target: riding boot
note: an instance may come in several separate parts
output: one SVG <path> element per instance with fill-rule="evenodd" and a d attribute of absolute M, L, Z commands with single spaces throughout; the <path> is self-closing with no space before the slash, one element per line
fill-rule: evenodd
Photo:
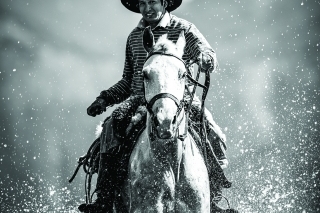
<path fill-rule="evenodd" d="M 208 125 L 209 127 L 207 133 L 207 138 L 211 145 L 213 153 L 215 156 L 221 168 L 220 167 L 221 172 L 223 172 L 222 168 L 223 169 L 227 167 L 228 163 L 225 153 L 226 148 L 225 141 L 225 135 L 221 132 L 220 127 L 217 131 L 217 126 L 213 126 L 210 122 Z M 238 213 L 238 211 L 230 208 L 224 209 L 218 206 L 218 204 L 221 200 L 223 196 L 222 195 L 222 187 L 224 188 L 228 188 L 231 186 L 231 182 L 230 182 L 226 179 L 222 178 L 222 179 L 218 178 L 219 180 L 220 181 L 215 181 L 211 180 L 210 182 L 211 200 L 211 213 Z M 211 161 L 211 162 L 215 161 L 213 160 L 214 156 L 209 155 L 209 157 L 213 157 Z M 213 177 L 212 173 L 208 173 Z M 215 167 L 212 164 L 213 168 Z M 221 134 L 216 134 L 219 133 Z"/>
<path fill-rule="evenodd" d="M 213 149 L 214 154 L 215 154 L 220 165 L 222 169 L 223 169 L 227 168 L 228 164 L 228 161 L 225 153 L 227 148 L 226 145 L 225 141 L 226 141 L 224 133 L 218 134 L 215 127 L 210 123 L 208 125 L 207 136 L 207 138 L 211 145 Z"/>
<path fill-rule="evenodd" d="M 99 171 L 98 174 L 96 188 L 96 194 L 97 198 L 93 203 L 80 205 L 78 208 L 80 212 L 91 213 L 111 213 L 113 212 L 114 190 L 114 178 L 113 178 L 115 170 L 114 166 L 115 164 L 114 159 L 112 155 L 108 153 L 100 153 Z"/>

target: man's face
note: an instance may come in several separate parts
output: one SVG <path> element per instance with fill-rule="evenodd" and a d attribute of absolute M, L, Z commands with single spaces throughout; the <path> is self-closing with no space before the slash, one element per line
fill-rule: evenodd
<path fill-rule="evenodd" d="M 161 3 L 161 0 L 139 0 L 139 8 L 140 12 L 145 20 L 150 23 L 157 22 L 161 19 L 162 14 L 165 10 L 164 4 Z"/>

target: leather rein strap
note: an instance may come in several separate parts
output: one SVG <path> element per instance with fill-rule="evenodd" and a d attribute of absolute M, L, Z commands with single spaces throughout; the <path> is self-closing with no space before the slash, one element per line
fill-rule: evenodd
<path fill-rule="evenodd" d="M 148 55 L 146 59 L 145 58 L 145 63 L 151 56 L 156 55 L 162 55 L 174 57 L 179 60 L 187 67 L 184 61 L 179 57 L 173 54 L 161 52 L 162 51 L 151 51 Z"/>

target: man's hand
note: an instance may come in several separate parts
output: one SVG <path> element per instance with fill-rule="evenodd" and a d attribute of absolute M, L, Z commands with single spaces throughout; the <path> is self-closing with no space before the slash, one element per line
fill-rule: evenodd
<path fill-rule="evenodd" d="M 205 53 L 201 53 L 199 57 L 198 58 L 199 62 L 199 66 L 201 66 L 201 70 L 204 72 L 208 70 L 212 73 L 212 72 L 216 70 L 217 66 L 217 60 L 214 54 L 214 58 L 212 58 L 209 54 Z"/>
<path fill-rule="evenodd" d="M 89 116 L 96 117 L 94 116 L 102 114 L 105 110 L 106 112 L 106 106 L 107 108 L 106 101 L 104 99 L 98 98 L 87 108 L 87 113 Z"/>

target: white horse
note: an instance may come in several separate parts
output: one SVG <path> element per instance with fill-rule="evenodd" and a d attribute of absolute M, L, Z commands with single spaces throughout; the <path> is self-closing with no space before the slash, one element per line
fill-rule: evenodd
<path fill-rule="evenodd" d="M 145 92 L 145 97 L 148 111 L 146 128 L 140 136 L 131 155 L 129 163 L 129 174 L 125 189 L 127 198 L 127 206 L 129 212 L 168 212 L 180 213 L 193 212 L 210 213 L 210 192 L 208 172 L 203 158 L 194 140 L 187 131 L 186 116 L 182 103 L 184 97 L 185 85 L 185 75 L 187 71 L 184 63 L 181 59 L 184 51 L 185 43 L 184 33 L 181 33 L 179 38 L 175 44 L 167 39 L 166 35 L 161 36 L 155 44 L 151 30 L 145 30 L 144 35 L 144 45 L 149 54 L 143 68 Z"/>

